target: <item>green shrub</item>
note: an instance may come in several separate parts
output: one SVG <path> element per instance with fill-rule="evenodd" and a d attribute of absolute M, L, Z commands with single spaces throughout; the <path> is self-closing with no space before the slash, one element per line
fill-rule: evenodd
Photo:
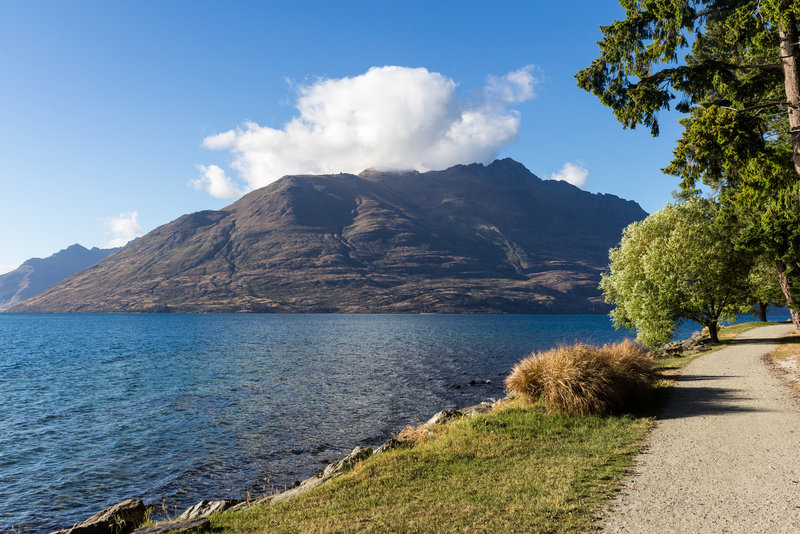
<path fill-rule="evenodd" d="M 644 401 L 658 378 L 651 353 L 633 341 L 627 340 L 620 343 L 598 347 L 583 343 L 559 347 L 530 355 L 516 364 L 506 379 L 507 390 L 534 400 L 541 400 L 548 412 L 575 415 L 603 415 L 614 412 L 623 412 L 635 409 L 637 404 Z"/>

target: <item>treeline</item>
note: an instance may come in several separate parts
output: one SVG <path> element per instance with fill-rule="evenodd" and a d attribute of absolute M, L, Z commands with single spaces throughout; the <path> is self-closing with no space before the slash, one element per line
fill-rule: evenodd
<path fill-rule="evenodd" d="M 740 312 L 743 306 L 778 302 L 789 307 L 795 327 L 800 328 L 800 90 L 800 3 L 792 0 L 639 0 L 622 2 L 626 17 L 602 28 L 601 56 L 576 75 L 579 86 L 601 98 L 626 129 L 642 125 L 658 136 L 658 111 L 674 107 L 687 115 L 680 121 L 684 129 L 665 172 L 681 179 L 676 203 L 628 228 L 619 247 L 611 251 L 611 271 L 601 283 L 606 296 L 615 305 L 614 318 L 617 324 L 637 328 L 642 341 L 653 346 L 668 338 L 679 319 L 691 319 L 707 326 L 715 338 L 717 321 Z"/>

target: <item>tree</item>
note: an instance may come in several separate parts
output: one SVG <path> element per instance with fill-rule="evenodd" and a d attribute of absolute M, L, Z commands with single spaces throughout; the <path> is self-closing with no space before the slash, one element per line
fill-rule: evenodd
<path fill-rule="evenodd" d="M 669 108 L 680 94 L 676 109 L 689 115 L 680 121 L 685 129 L 666 172 L 680 177 L 684 197 L 694 195 L 700 182 L 725 193 L 720 200 L 762 211 L 758 232 L 780 275 L 781 287 L 788 307 L 796 309 L 794 280 L 800 273 L 800 210 L 800 34 L 800 2 L 793 0 L 620 0 L 627 13 L 624 20 L 602 27 L 601 56 L 576 75 L 579 86 L 599 97 L 611 109 L 624 127 L 648 126 L 653 135 L 658 135 L 658 112 Z M 794 312 L 793 319 L 800 328 L 800 313 Z M 692 49 L 680 62 L 678 52 Z"/>
<path fill-rule="evenodd" d="M 767 321 L 767 311 L 770 305 L 781 302 L 783 297 L 779 283 L 778 272 L 774 264 L 763 256 L 757 259 L 753 265 L 752 269 L 748 276 L 748 284 L 750 288 L 750 296 L 752 303 L 751 313 L 759 318 L 762 323 Z"/>
<path fill-rule="evenodd" d="M 713 342 L 718 342 L 718 324 L 720 320 L 734 318 L 742 303 L 747 301 L 749 287 L 746 279 L 752 265 L 752 255 L 745 250 L 731 245 L 736 229 L 721 213 L 719 205 L 711 199 L 693 198 L 677 204 L 670 204 L 642 221 L 631 224 L 625 229 L 619 246 L 610 251 L 610 272 L 602 277 L 601 288 L 607 301 L 615 306 L 611 315 L 615 326 L 635 329 L 639 341 L 651 347 L 659 346 L 670 339 L 681 320 L 692 320 L 708 328 Z"/>
<path fill-rule="evenodd" d="M 610 106 L 623 126 L 633 128 L 640 124 L 650 127 L 653 136 L 658 134 L 657 112 L 668 108 L 675 97 L 672 91 L 684 94 L 676 109 L 687 113 L 693 106 L 711 110 L 710 121 L 720 118 L 746 143 L 752 140 L 747 129 L 775 110 L 785 110 L 792 138 L 794 169 L 800 178 L 800 48 L 799 41 L 800 3 L 793 0 L 619 0 L 626 13 L 626 19 L 601 28 L 604 38 L 599 44 L 603 55 L 577 74 L 578 85 L 598 96 L 605 105 Z M 691 47 L 693 51 L 685 57 L 685 64 L 678 64 L 678 50 Z M 716 115 L 720 109 L 728 110 L 723 118 Z M 713 150 L 722 148 L 709 138 Z M 706 149 L 697 145 L 698 154 Z"/>

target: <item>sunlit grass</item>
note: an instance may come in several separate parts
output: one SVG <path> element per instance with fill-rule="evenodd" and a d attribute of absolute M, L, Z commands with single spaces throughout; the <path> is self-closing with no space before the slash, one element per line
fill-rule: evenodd
<path fill-rule="evenodd" d="M 741 333 L 758 327 L 782 324 L 777 322 L 767 322 L 751 321 L 722 327 L 719 333 L 720 342 L 721 341 L 731 340 Z"/>
<path fill-rule="evenodd" d="M 479 532 L 584 531 L 590 527 L 597 511 L 629 467 L 652 423 L 650 418 L 547 415 L 542 406 L 516 399 L 487 415 L 460 419 L 414 448 L 400 449 L 368 459 L 349 473 L 314 492 L 285 503 L 215 516 L 211 524 L 223 532 Z"/>

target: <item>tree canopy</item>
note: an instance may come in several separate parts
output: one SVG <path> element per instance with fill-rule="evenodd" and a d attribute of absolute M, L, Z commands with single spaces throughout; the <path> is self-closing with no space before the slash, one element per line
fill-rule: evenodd
<path fill-rule="evenodd" d="M 650 347 L 655 347 L 669 340 L 681 320 L 691 320 L 709 328 L 712 340 L 716 341 L 718 320 L 733 318 L 750 295 L 748 276 L 752 263 L 752 255 L 745 250 L 732 246 L 737 229 L 721 213 L 719 206 L 713 200 L 694 198 L 677 204 L 671 204 L 641 221 L 627 226 L 619 246 L 610 251 L 610 272 L 603 276 L 600 286 L 607 301 L 615 306 L 611 316 L 616 326 L 637 330 L 639 341 Z"/>
<path fill-rule="evenodd" d="M 722 203 L 745 216 L 748 235 L 756 249 L 775 265 L 786 304 L 795 309 L 800 303 L 795 296 L 800 292 L 800 42 L 800 3 L 795 0 L 620 0 L 626 18 L 602 27 L 601 56 L 576 75 L 579 86 L 599 97 L 602 103 L 610 107 L 624 128 L 647 127 L 658 136 L 658 113 L 673 107 L 687 116 L 680 121 L 685 129 L 675 148 L 673 158 L 664 171 L 681 179 L 682 198 L 695 196 L 701 183 L 713 188 Z M 793 309 L 793 321 L 800 327 L 800 314 Z"/>
<path fill-rule="evenodd" d="M 638 125 L 649 127 L 653 135 L 659 135 L 658 113 L 671 107 L 677 98 L 676 109 L 692 115 L 684 124 L 686 130 L 669 171 L 682 176 L 686 187 L 701 179 L 712 185 L 736 181 L 741 162 L 763 151 L 768 125 L 774 125 L 776 115 L 784 114 L 794 152 L 796 173 L 800 175 L 800 50 L 798 44 L 800 3 L 792 0 L 619 0 L 626 13 L 625 19 L 602 27 L 601 56 L 576 75 L 579 86 L 595 95 L 612 110 L 625 128 L 634 128 Z M 683 59 L 678 57 L 683 48 L 689 52 Z"/>

